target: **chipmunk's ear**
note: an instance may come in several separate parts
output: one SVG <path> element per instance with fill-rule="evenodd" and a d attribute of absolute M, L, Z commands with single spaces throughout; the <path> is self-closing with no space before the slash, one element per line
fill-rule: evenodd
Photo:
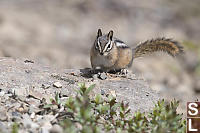
<path fill-rule="evenodd" d="M 113 37 L 113 31 L 111 30 L 108 34 L 107 36 L 111 41 Z"/>
<path fill-rule="evenodd" d="M 102 36 L 102 32 L 101 29 L 98 29 L 97 36 L 97 38 L 101 36 Z"/>

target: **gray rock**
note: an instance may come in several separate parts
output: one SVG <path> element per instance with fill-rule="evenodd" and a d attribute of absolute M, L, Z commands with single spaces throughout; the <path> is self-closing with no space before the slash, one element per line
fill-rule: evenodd
<path fill-rule="evenodd" d="M 97 80 L 98 78 L 98 74 L 93 74 L 92 76 L 94 80 Z"/>
<path fill-rule="evenodd" d="M 30 116 L 28 114 L 24 114 L 23 117 L 23 121 L 22 122 L 25 128 L 30 129 L 35 129 L 39 128 L 39 125 L 31 120 Z"/>
<path fill-rule="evenodd" d="M 21 113 L 14 111 L 16 112 L 12 112 L 12 121 L 16 122 L 20 122 L 22 120 L 22 116 Z"/>
<path fill-rule="evenodd" d="M 106 73 L 100 73 L 99 72 L 98 77 L 103 80 L 107 79 L 107 77 Z"/>
<path fill-rule="evenodd" d="M 52 85 L 44 83 L 43 85 L 42 83 L 42 88 L 47 89 Z"/>
<path fill-rule="evenodd" d="M 54 125 L 53 126 L 50 130 L 50 133 L 63 133 L 63 129 L 61 128 L 62 127 L 56 124 Z"/>
<path fill-rule="evenodd" d="M 0 97 L 4 96 L 5 94 L 5 92 L 4 91 L 0 91 Z"/>
<path fill-rule="evenodd" d="M 41 129 L 41 133 L 49 133 L 49 131 L 52 127 L 51 123 L 48 121 L 47 121 L 42 125 Z"/>
<path fill-rule="evenodd" d="M 101 95 L 105 95 L 105 92 L 102 88 L 101 91 Z"/>
<path fill-rule="evenodd" d="M 5 108 L 1 106 L 0 109 L 0 121 L 7 121 L 8 118 L 6 109 Z"/>
<path fill-rule="evenodd" d="M 54 87 L 61 88 L 62 86 L 63 85 L 59 82 L 55 82 L 53 85 Z"/>

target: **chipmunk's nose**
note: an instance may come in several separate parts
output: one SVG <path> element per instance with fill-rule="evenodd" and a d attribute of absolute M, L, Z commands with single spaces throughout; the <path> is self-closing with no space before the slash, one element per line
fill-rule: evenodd
<path fill-rule="evenodd" d="M 105 53 L 101 52 L 100 51 L 100 55 L 103 55 Z"/>

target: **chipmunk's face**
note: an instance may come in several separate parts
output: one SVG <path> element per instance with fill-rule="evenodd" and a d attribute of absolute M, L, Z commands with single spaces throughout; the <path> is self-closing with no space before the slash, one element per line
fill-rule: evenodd
<path fill-rule="evenodd" d="M 102 35 L 101 29 L 99 29 L 97 33 L 97 37 L 94 44 L 95 50 L 97 50 L 101 56 L 107 56 L 109 52 L 113 49 L 114 45 L 112 40 L 113 36 L 113 33 L 112 29 L 107 35 Z"/>

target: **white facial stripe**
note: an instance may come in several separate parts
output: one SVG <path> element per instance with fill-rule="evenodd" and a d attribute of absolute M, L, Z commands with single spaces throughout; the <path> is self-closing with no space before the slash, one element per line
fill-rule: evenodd
<path fill-rule="evenodd" d="M 110 40 L 109 41 L 105 46 L 103 50 L 104 53 L 108 48 L 108 47 L 110 44 L 112 49 L 112 44 Z"/>
<path fill-rule="evenodd" d="M 98 38 L 97 43 L 99 50 L 100 53 L 102 51 L 99 40 Z"/>

